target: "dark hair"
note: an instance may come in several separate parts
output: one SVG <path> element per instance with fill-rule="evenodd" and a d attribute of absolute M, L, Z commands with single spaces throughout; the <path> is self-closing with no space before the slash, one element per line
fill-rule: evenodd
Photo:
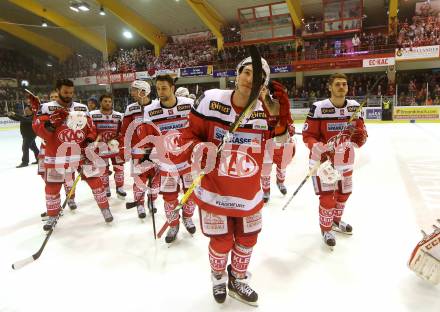
<path fill-rule="evenodd" d="M 92 102 L 96 104 L 94 105 L 98 105 L 98 101 L 97 100 L 95 97 L 90 97 L 87 101 L 87 102 L 91 101 Z"/>
<path fill-rule="evenodd" d="M 99 103 L 100 101 L 101 103 L 104 98 L 108 98 L 113 99 L 112 95 L 108 93 L 104 93 L 106 94 L 102 94 L 99 99 Z"/>
<path fill-rule="evenodd" d="M 58 91 L 56 90 L 51 90 L 49 93 L 49 95 L 53 93 L 58 93 Z"/>
<path fill-rule="evenodd" d="M 348 77 L 345 74 L 341 73 L 334 73 L 336 74 L 332 74 L 329 78 L 329 85 L 333 85 L 332 84 L 334 80 L 339 78 L 340 79 L 346 79 L 344 80 L 348 81 Z"/>
<path fill-rule="evenodd" d="M 57 79 L 56 85 L 56 89 L 61 89 L 62 86 L 74 87 L 73 81 L 72 81 L 68 79 L 59 79 L 58 81 Z"/>
<path fill-rule="evenodd" d="M 175 84 L 175 79 L 168 74 L 165 75 L 160 75 L 156 77 L 156 82 L 159 81 L 165 81 L 169 83 L 171 87 L 172 86 L 176 85 Z"/>

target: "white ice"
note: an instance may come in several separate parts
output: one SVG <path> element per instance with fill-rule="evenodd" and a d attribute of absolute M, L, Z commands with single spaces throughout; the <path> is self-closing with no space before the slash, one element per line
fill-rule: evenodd
<path fill-rule="evenodd" d="M 39 214 L 45 210 L 43 181 L 36 174 L 36 165 L 16 170 L 21 156 L 21 140 L 18 130 L 0 131 L 0 187 L 2 199 L 0 218 L 0 312 L 31 311 L 174 311 L 399 311 L 440 312 L 440 288 L 421 280 L 407 268 L 408 258 L 416 243 L 421 239 L 420 228 L 431 231 L 431 226 L 440 215 L 440 124 L 368 124 L 369 138 L 367 143 L 357 154 L 353 193 L 348 202 L 344 219 L 354 226 L 353 237 L 337 236 L 337 244 L 333 253 L 323 246 L 318 223 L 318 200 L 309 181 L 294 199 L 286 211 L 280 211 L 287 198 L 280 195 L 272 178 L 272 197 L 263 211 L 264 225 L 249 266 L 253 276 L 250 284 L 259 293 L 259 308 L 252 308 L 229 297 L 222 306 L 213 301 L 207 250 L 208 240 L 198 231 L 193 238 L 181 227 L 177 242 L 170 247 L 162 240 L 154 241 L 150 216 L 143 222 L 137 218 L 136 210 L 126 210 L 124 201 L 114 198 L 110 201 L 115 220 L 110 226 L 105 224 L 86 184 L 81 181 L 77 190 L 78 209 L 74 212 L 66 210 L 40 259 L 17 271 L 11 270 L 11 264 L 36 252 L 45 238 Z M 307 150 L 298 136 L 297 155 L 288 169 L 287 185 L 290 195 L 305 176 L 307 169 Z M 130 177 L 126 177 L 127 200 L 132 200 Z M 164 223 L 164 216 L 161 208 L 155 221 L 158 228 Z"/>

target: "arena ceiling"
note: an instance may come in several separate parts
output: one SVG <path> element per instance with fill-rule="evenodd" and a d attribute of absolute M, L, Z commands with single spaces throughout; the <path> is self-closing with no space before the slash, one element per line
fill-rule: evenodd
<path fill-rule="evenodd" d="M 83 0 L 90 5 L 90 11 L 77 13 L 69 9 L 69 0 L 23 0 L 21 3 L 29 1 L 39 4 L 47 10 L 64 16 L 80 26 L 84 26 L 91 29 L 97 29 L 100 37 L 109 39 L 119 47 L 129 47 L 143 44 L 150 45 L 147 41 L 135 32 L 131 26 L 121 20 L 104 6 L 106 16 L 99 16 L 100 2 L 96 0 Z M 158 28 L 165 35 L 183 34 L 205 30 L 209 29 L 188 4 L 186 0 L 115 0 L 138 14 L 142 19 Z M 11 0 L 0 0 L 0 18 L 4 21 L 28 25 L 35 25 L 35 27 L 23 26 L 28 29 L 37 32 L 41 31 L 42 17 L 25 9 Z M 207 0 L 212 7 L 228 22 L 235 22 L 238 16 L 237 9 L 252 6 L 271 3 L 271 0 Z M 369 19 L 368 24 L 375 23 L 386 24 L 386 13 L 385 0 L 364 0 L 365 12 L 367 16 L 374 16 L 374 19 Z M 47 28 L 42 30 L 43 34 L 49 34 L 55 41 L 73 46 L 84 45 L 82 41 L 69 33 L 54 29 L 51 34 Z M 302 9 L 305 17 L 322 15 L 322 0 L 302 0 Z M 14 46 L 14 39 L 0 30 L 0 45 L 3 40 L 5 46 Z M 125 29 L 132 32 L 134 38 L 126 39 L 122 34 Z M 400 1 L 407 5 L 416 0 Z M 49 22 L 49 28 L 55 24 Z M 4 42 L 7 38 L 8 43 Z"/>

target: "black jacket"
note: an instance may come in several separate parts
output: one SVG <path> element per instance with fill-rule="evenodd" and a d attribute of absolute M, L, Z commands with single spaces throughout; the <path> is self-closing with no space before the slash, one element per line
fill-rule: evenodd
<path fill-rule="evenodd" d="M 20 122 L 20 130 L 22 137 L 31 138 L 35 138 L 36 136 L 32 128 L 32 123 L 33 115 L 27 116 L 16 115 L 18 114 L 11 116 L 7 116 L 11 119 Z"/>

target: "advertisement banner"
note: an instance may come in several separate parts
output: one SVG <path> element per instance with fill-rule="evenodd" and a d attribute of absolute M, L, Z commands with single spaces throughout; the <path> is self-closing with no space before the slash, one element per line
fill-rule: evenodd
<path fill-rule="evenodd" d="M 213 76 L 214 78 L 229 77 L 235 77 L 236 75 L 236 71 L 234 70 L 216 70 L 213 72 Z"/>
<path fill-rule="evenodd" d="M 433 46 L 424 46 L 408 48 L 396 49 L 395 56 L 396 54 L 396 61 L 410 60 L 427 59 L 436 58 L 440 57 L 440 47 L 439 45 L 435 45 Z"/>
<path fill-rule="evenodd" d="M 387 57 L 389 58 L 376 58 L 364 59 L 363 62 L 363 67 L 373 67 L 386 66 L 395 65 L 395 58 L 391 57 Z"/>
<path fill-rule="evenodd" d="M 293 66 L 291 65 L 284 65 L 280 66 L 270 66 L 270 69 L 271 73 L 284 73 L 293 72 Z"/>
<path fill-rule="evenodd" d="M 291 109 L 292 118 L 294 121 L 297 120 L 305 120 L 309 112 L 309 108 L 306 108 L 302 109 Z M 292 106 L 292 101 L 294 100 L 290 100 Z"/>
<path fill-rule="evenodd" d="M 113 83 L 118 83 L 122 82 L 122 74 L 120 73 L 116 73 L 118 74 L 111 74 L 110 77 L 110 82 Z"/>
<path fill-rule="evenodd" d="M 110 83 L 110 79 L 108 74 L 106 73 L 102 73 L 96 76 L 96 80 L 97 84 L 108 84 Z"/>
<path fill-rule="evenodd" d="M 205 76 L 212 75 L 213 73 L 213 69 L 212 65 L 207 65 L 209 66 L 201 66 L 193 67 L 181 68 L 180 71 L 180 76 L 183 77 L 201 76 Z"/>
<path fill-rule="evenodd" d="M 0 129 L 9 128 L 19 126 L 19 122 L 17 121 L 11 120 L 10 118 L 6 117 L 0 117 Z"/>
<path fill-rule="evenodd" d="M 7 87 L 16 88 L 18 87 L 18 83 L 17 79 L 13 78 L 0 78 L 0 87 Z"/>
<path fill-rule="evenodd" d="M 136 80 L 136 73 L 132 72 L 128 73 L 123 73 L 122 76 L 122 82 L 131 82 L 135 80 Z"/>
<path fill-rule="evenodd" d="M 367 120 L 381 120 L 382 118 L 382 109 L 380 108 L 365 108 L 364 111 L 364 115 Z"/>
<path fill-rule="evenodd" d="M 93 85 L 96 85 L 97 83 L 97 77 L 95 76 L 89 76 L 85 77 L 73 78 L 72 81 L 73 81 L 75 86 Z"/>
<path fill-rule="evenodd" d="M 416 120 L 414 119 L 429 120 L 440 119 L 440 106 L 421 106 L 419 107 L 410 106 L 406 107 L 394 107 L 394 119 L 397 120 Z"/>

